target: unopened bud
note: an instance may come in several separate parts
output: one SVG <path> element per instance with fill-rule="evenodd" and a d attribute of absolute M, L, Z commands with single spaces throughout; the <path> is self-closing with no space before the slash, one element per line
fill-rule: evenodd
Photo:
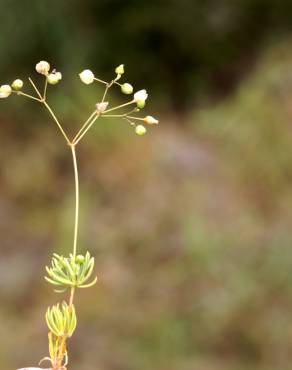
<path fill-rule="evenodd" d="M 153 117 L 151 116 L 147 116 L 144 118 L 144 122 L 150 125 L 157 124 L 159 123 L 159 121 Z"/>
<path fill-rule="evenodd" d="M 54 73 L 50 73 L 47 77 L 47 80 L 49 84 L 54 85 L 58 83 L 62 78 L 62 74 L 59 72 L 52 72 Z"/>
<path fill-rule="evenodd" d="M 144 109 L 146 99 L 148 98 L 148 95 L 145 89 L 139 91 L 134 94 L 134 100 L 136 103 L 138 108 L 142 109 L 143 107 Z"/>
<path fill-rule="evenodd" d="M 0 86 L 0 98 L 5 98 L 9 97 L 12 92 L 12 89 L 10 85 L 4 85 Z"/>
<path fill-rule="evenodd" d="M 85 70 L 79 74 L 79 76 L 82 82 L 86 84 L 90 84 L 93 83 L 95 77 L 92 71 L 88 69 L 86 70 Z"/>
<path fill-rule="evenodd" d="M 123 83 L 125 84 L 121 85 L 121 91 L 125 94 L 132 94 L 133 90 L 133 89 L 132 85 L 128 83 Z"/>
<path fill-rule="evenodd" d="M 147 132 L 146 128 L 142 125 L 137 125 L 135 129 L 135 131 L 137 135 L 142 136 Z"/>
<path fill-rule="evenodd" d="M 11 85 L 14 90 L 21 90 L 24 84 L 22 80 L 21 79 L 17 79 L 13 81 L 12 85 Z"/>
<path fill-rule="evenodd" d="M 125 74 L 124 73 L 124 64 L 119 65 L 117 68 L 116 66 L 115 73 L 119 75 Z"/>
<path fill-rule="evenodd" d="M 37 63 L 35 68 L 37 72 L 41 74 L 46 75 L 49 73 L 50 68 L 50 64 L 48 62 L 44 61 L 39 61 L 41 62 Z"/>
<path fill-rule="evenodd" d="M 76 256 L 76 262 L 80 264 L 84 262 L 85 261 L 85 257 L 83 255 L 80 255 Z"/>

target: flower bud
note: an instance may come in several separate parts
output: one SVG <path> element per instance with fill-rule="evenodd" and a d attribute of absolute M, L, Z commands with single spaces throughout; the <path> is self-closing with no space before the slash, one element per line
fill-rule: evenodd
<path fill-rule="evenodd" d="M 12 85 L 11 85 L 14 90 L 21 90 L 24 84 L 22 80 L 21 79 L 17 79 L 13 81 Z"/>
<path fill-rule="evenodd" d="M 85 257 L 82 255 L 77 255 L 76 258 L 76 262 L 80 264 L 81 264 L 85 261 Z"/>
<path fill-rule="evenodd" d="M 96 110 L 98 114 L 101 114 L 106 110 L 109 103 L 107 102 L 100 102 L 102 103 L 97 103 L 96 106 Z"/>
<path fill-rule="evenodd" d="M 124 64 L 119 65 L 117 68 L 116 66 L 115 73 L 119 75 L 125 74 L 124 73 Z"/>
<path fill-rule="evenodd" d="M 151 116 L 146 116 L 144 119 L 144 121 L 145 123 L 151 125 L 160 123 L 159 122 L 159 121 L 153 117 Z"/>
<path fill-rule="evenodd" d="M 146 99 L 148 98 L 148 95 L 145 89 L 139 91 L 134 94 L 134 100 L 136 103 L 138 108 L 142 109 L 143 107 L 144 109 Z"/>
<path fill-rule="evenodd" d="M 35 68 L 37 72 L 41 74 L 46 75 L 49 73 L 50 68 L 50 64 L 48 62 L 44 61 L 39 61 L 41 62 L 37 63 Z"/>
<path fill-rule="evenodd" d="M 0 98 L 7 98 L 12 93 L 12 89 L 10 85 L 3 85 L 1 86 L 0 87 Z"/>
<path fill-rule="evenodd" d="M 142 125 L 137 125 L 135 129 L 135 131 L 137 135 L 142 136 L 147 132 L 146 128 Z"/>
<path fill-rule="evenodd" d="M 134 96 L 134 100 L 135 102 L 142 101 L 146 101 L 146 100 L 148 96 L 148 95 L 145 89 L 141 90 L 135 93 Z"/>
<path fill-rule="evenodd" d="M 125 84 L 121 85 L 121 91 L 125 94 L 132 94 L 133 90 L 133 89 L 132 85 L 128 83 L 123 83 Z"/>
<path fill-rule="evenodd" d="M 59 72 L 53 72 L 55 73 L 51 73 L 47 76 L 47 80 L 49 84 L 54 85 L 58 83 L 62 78 L 62 74 Z"/>
<path fill-rule="evenodd" d="M 79 76 L 82 82 L 88 85 L 89 84 L 93 83 L 95 77 L 92 71 L 88 69 L 86 70 L 85 70 L 79 74 Z"/>

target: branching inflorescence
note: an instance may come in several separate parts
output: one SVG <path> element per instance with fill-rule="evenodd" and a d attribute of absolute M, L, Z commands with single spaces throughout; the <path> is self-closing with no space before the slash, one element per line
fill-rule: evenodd
<path fill-rule="evenodd" d="M 87 288 L 92 286 L 97 282 L 97 277 L 92 277 L 94 268 L 94 259 L 88 251 L 83 255 L 77 253 L 79 205 L 79 183 L 76 153 L 76 147 L 99 118 L 120 118 L 134 126 L 136 134 L 142 137 L 146 132 L 146 125 L 158 125 L 158 120 L 151 116 L 140 117 L 135 115 L 144 107 L 148 95 L 146 90 L 141 90 L 133 94 L 133 88 L 131 84 L 118 82 L 124 73 L 124 65 L 119 65 L 115 70 L 115 78 L 109 82 L 104 81 L 96 77 L 92 71 L 87 69 L 79 74 L 81 81 L 88 85 L 96 82 L 104 86 L 104 92 L 101 99 L 96 105 L 94 110 L 73 138 L 69 139 L 68 135 L 47 100 L 48 85 L 55 85 L 61 81 L 63 75 L 55 70 L 51 70 L 50 63 L 41 60 L 35 67 L 36 71 L 44 77 L 44 87 L 40 90 L 30 76 L 28 80 L 34 92 L 33 94 L 23 91 L 24 83 L 21 79 L 17 79 L 10 85 L 0 85 L 0 98 L 7 98 L 13 94 L 30 99 L 43 105 L 47 110 L 58 128 L 60 133 L 71 150 L 75 181 L 75 215 L 72 253 L 67 257 L 54 253 L 50 265 L 46 267 L 47 276 L 45 276 L 46 281 L 53 285 L 57 293 L 69 292 L 68 302 L 64 301 L 48 308 L 46 314 L 46 321 L 49 331 L 48 335 L 49 343 L 49 357 L 45 357 L 41 361 L 49 361 L 51 370 L 66 370 L 68 364 L 67 341 L 74 333 L 77 323 L 76 312 L 74 304 L 75 293 L 77 288 Z M 133 95 L 129 101 L 118 106 L 110 107 L 107 97 L 110 88 L 115 85 L 119 87 L 122 93 L 128 95 Z M 26 368 L 19 370 L 39 369 L 41 368 Z M 125 113 L 116 113 L 121 111 L 129 110 Z"/>

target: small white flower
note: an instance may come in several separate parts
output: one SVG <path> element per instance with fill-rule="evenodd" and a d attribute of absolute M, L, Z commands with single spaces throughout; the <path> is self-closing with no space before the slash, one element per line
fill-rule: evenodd
<path fill-rule="evenodd" d="M 133 86 L 132 85 L 128 83 L 123 83 L 125 84 L 121 85 L 121 91 L 125 94 L 132 94 L 133 90 Z"/>
<path fill-rule="evenodd" d="M 10 85 L 4 85 L 0 86 L 0 98 L 5 98 L 9 97 L 12 92 L 12 89 Z"/>
<path fill-rule="evenodd" d="M 159 123 L 159 121 L 153 117 L 151 116 L 147 116 L 144 118 L 144 122 L 150 125 L 157 124 Z"/>
<path fill-rule="evenodd" d="M 116 66 L 115 73 L 118 75 L 120 75 L 124 74 L 124 64 L 119 65 L 117 68 Z"/>
<path fill-rule="evenodd" d="M 145 89 L 139 91 L 134 94 L 134 101 L 136 102 L 140 102 L 138 101 L 143 102 L 141 101 L 145 102 L 148 96 L 148 95 Z"/>
<path fill-rule="evenodd" d="M 46 75 L 49 73 L 50 68 L 50 64 L 48 62 L 44 61 L 39 61 L 41 62 L 37 63 L 35 68 L 37 72 L 41 74 Z"/>
<path fill-rule="evenodd" d="M 93 83 L 95 77 L 92 71 L 88 69 L 86 70 L 85 70 L 79 74 L 81 81 L 86 84 L 90 84 Z"/>
<path fill-rule="evenodd" d="M 142 125 L 138 125 L 135 127 L 135 131 L 137 135 L 142 136 L 147 132 L 146 128 Z"/>
<path fill-rule="evenodd" d="M 101 114 L 102 113 L 106 110 L 109 103 L 107 102 L 100 102 L 102 103 L 97 103 L 96 105 L 96 109 L 97 113 Z"/>
<path fill-rule="evenodd" d="M 13 81 L 12 85 L 11 85 L 14 90 L 21 90 L 24 84 L 22 80 L 21 79 L 17 79 Z"/>
<path fill-rule="evenodd" d="M 62 78 L 62 74 L 59 72 L 53 72 L 55 73 L 50 73 L 47 77 L 47 79 L 48 83 L 54 85 L 58 83 Z"/>

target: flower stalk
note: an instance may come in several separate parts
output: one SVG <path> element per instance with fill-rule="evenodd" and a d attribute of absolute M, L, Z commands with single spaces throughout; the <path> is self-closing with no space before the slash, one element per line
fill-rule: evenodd
<path fill-rule="evenodd" d="M 115 70 L 116 76 L 109 82 L 97 78 L 91 70 L 87 69 L 79 74 L 81 81 L 87 85 L 97 82 L 102 84 L 105 88 L 101 99 L 96 105 L 95 109 L 71 140 L 47 100 L 49 85 L 55 85 L 61 81 L 62 74 L 53 70 L 48 62 L 40 61 L 34 69 L 45 79 L 42 93 L 30 76 L 28 79 L 36 95 L 23 91 L 24 83 L 19 79 L 14 80 L 12 85 L 0 85 L 0 98 L 7 98 L 12 94 L 30 99 L 41 104 L 45 107 L 71 151 L 74 174 L 75 192 L 75 204 L 73 238 L 72 252 L 67 257 L 54 253 L 51 262 L 50 266 L 46 266 L 46 273 L 45 280 L 52 285 L 57 293 L 64 293 L 69 291 L 68 301 L 48 308 L 46 314 L 46 321 L 49 331 L 48 335 L 49 347 L 49 356 L 43 358 L 40 362 L 47 361 L 51 364 L 50 370 L 66 370 L 68 364 L 67 341 L 73 334 L 77 325 L 77 318 L 74 303 L 77 288 L 89 288 L 96 284 L 97 280 L 96 276 L 92 278 L 95 261 L 88 251 L 84 254 L 77 254 L 79 218 L 79 178 L 76 151 L 77 146 L 91 129 L 98 118 L 120 118 L 135 126 L 135 133 L 140 136 L 146 134 L 146 128 L 140 122 L 147 124 L 157 124 L 158 120 L 149 115 L 144 118 L 129 116 L 134 112 L 138 112 L 145 106 L 145 102 L 148 96 L 146 90 L 141 90 L 135 93 L 130 101 L 121 104 L 107 109 L 109 103 L 105 101 L 111 87 L 117 85 L 121 88 L 121 92 L 127 95 L 132 94 L 134 88 L 128 83 L 121 84 L 117 82 L 124 73 L 124 64 L 119 65 Z M 110 112 L 119 110 L 130 105 L 137 105 L 130 112 L 119 114 L 107 114 Z M 28 369 L 42 369 L 40 368 L 24 368 Z"/>

